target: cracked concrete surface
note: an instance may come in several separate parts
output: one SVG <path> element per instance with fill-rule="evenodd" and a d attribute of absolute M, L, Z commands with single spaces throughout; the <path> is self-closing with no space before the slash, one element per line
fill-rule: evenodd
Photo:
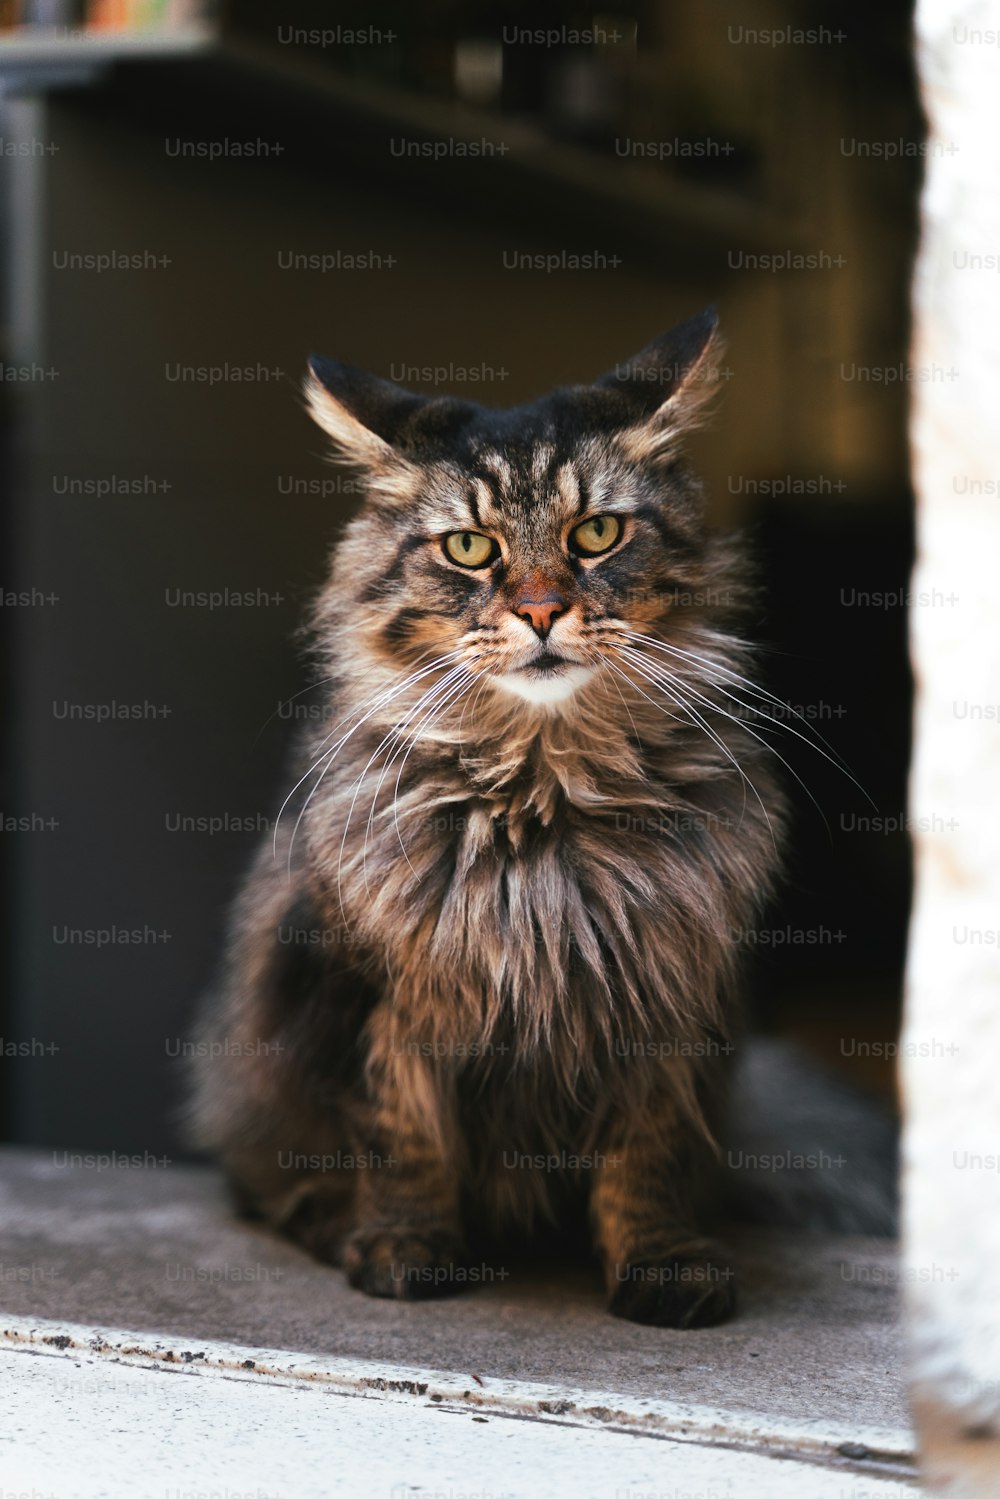
<path fill-rule="evenodd" d="M 731 1238 L 741 1272 L 742 1305 L 737 1319 L 718 1329 L 681 1333 L 637 1326 L 608 1317 L 597 1277 L 585 1267 L 496 1265 L 494 1278 L 447 1301 L 403 1303 L 372 1300 L 348 1289 L 342 1276 L 264 1230 L 233 1219 L 216 1172 L 197 1167 L 63 1165 L 63 1152 L 0 1151 L 0 1334 L 7 1349 L 61 1355 L 87 1367 L 100 1360 L 149 1368 L 176 1364 L 290 1386 L 307 1379 L 337 1393 L 371 1395 L 441 1408 L 550 1421 L 801 1457 L 841 1471 L 846 1495 L 862 1473 L 894 1495 L 909 1492 L 911 1438 L 904 1394 L 894 1246 L 883 1241 L 740 1231 Z M 149 1335 L 135 1344 L 113 1329 Z"/>

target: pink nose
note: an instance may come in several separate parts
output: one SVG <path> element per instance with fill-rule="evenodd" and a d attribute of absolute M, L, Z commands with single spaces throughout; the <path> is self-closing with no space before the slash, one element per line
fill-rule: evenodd
<path fill-rule="evenodd" d="M 514 607 L 515 614 L 529 623 L 540 638 L 544 639 L 551 630 L 556 619 L 567 611 L 567 601 L 558 593 L 549 593 L 544 598 L 535 600 L 519 600 Z"/>

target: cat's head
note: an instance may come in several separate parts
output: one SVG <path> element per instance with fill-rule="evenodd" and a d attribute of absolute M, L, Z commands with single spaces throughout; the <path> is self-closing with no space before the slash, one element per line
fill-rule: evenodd
<path fill-rule="evenodd" d="M 681 462 L 680 446 L 715 384 L 718 347 L 716 314 L 710 309 L 650 343 L 641 353 L 588 385 L 560 389 L 528 405 L 502 411 L 447 397 L 423 396 L 330 359 L 312 358 L 306 388 L 308 410 L 334 443 L 336 459 L 362 475 L 367 499 L 338 548 L 333 587 L 338 629 L 351 631 L 357 644 L 403 669 L 440 658 L 460 662 L 498 689 L 532 704 L 565 703 L 590 679 L 629 632 L 660 635 L 706 582 L 707 544 L 699 486 Z"/>

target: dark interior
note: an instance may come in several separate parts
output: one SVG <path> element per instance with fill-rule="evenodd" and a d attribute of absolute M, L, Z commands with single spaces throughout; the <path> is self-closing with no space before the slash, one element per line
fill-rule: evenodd
<path fill-rule="evenodd" d="M 121 64 L 93 83 L 48 94 L 43 128 L 59 149 L 40 164 L 36 186 L 42 269 L 35 310 L 7 308 L 4 362 L 21 358 L 11 330 L 20 319 L 40 366 L 59 375 L 0 385 L 9 589 L 40 597 L 5 609 L 8 703 L 3 791 L 8 978 L 0 1034 L 32 1052 L 5 1058 L 0 1103 L 5 1138 L 42 1145 L 179 1154 L 177 1055 L 217 959 L 227 904 L 281 789 L 289 724 L 278 707 L 310 682 L 294 634 L 354 496 L 329 465 L 297 395 L 306 355 L 314 349 L 390 377 L 404 366 L 450 366 L 447 388 L 503 405 L 598 374 L 707 302 L 717 303 L 729 349 L 716 420 L 691 445 L 718 525 L 749 527 L 765 588 L 758 622 L 768 686 L 819 730 L 867 794 L 791 732 L 775 742 L 821 808 L 789 777 L 797 809 L 788 880 L 759 944 L 751 978 L 758 1026 L 793 1037 L 891 1099 L 892 1065 L 856 1042 L 891 1043 L 897 1031 L 910 872 L 905 817 L 910 698 L 905 597 L 913 547 L 906 441 L 907 283 L 914 246 L 921 129 L 908 43 L 908 6 L 770 4 L 692 7 L 649 1 L 600 23 L 620 39 L 503 44 L 502 28 L 596 25 L 560 4 L 387 6 L 297 5 L 294 27 L 368 26 L 396 39 L 323 46 L 281 40 L 271 6 L 231 6 L 220 47 L 197 59 Z M 73 270 L 66 256 L 112 251 L 149 257 L 141 270 Z M 251 607 L 179 606 L 176 590 L 252 592 Z M 507 269 L 513 253 L 597 259 L 595 269 Z M 747 42 L 747 27 L 826 30 L 813 44 Z M 268 154 L 185 155 L 179 142 L 264 142 Z M 143 930 L 137 944 L 71 942 L 68 931 Z M 135 706 L 135 718 L 69 718 L 67 704 Z M 183 370 L 249 368 L 251 379 L 183 378 Z M 293 268 L 306 256 L 330 257 L 331 270 Z M 223 831 L 197 831 L 197 818 L 229 819 Z"/>

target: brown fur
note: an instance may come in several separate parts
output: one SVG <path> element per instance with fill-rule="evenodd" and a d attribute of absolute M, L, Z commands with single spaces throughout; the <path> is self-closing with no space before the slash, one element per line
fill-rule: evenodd
<path fill-rule="evenodd" d="M 747 591 L 739 551 L 705 533 L 697 485 L 678 464 L 677 446 L 707 388 L 709 328 L 687 326 L 621 374 L 514 413 L 484 413 L 451 401 L 424 402 L 333 366 L 310 380 L 309 405 L 345 460 L 368 476 L 368 500 L 340 543 L 312 621 L 330 713 L 304 744 L 298 799 L 259 858 L 235 914 L 226 978 L 204 1024 L 228 1054 L 202 1065 L 195 1092 L 198 1138 L 221 1154 L 246 1204 L 376 1294 L 417 1295 L 455 1289 L 468 1259 L 590 1218 L 614 1313 L 679 1327 L 719 1320 L 734 1303 L 729 1268 L 701 1233 L 725 1040 L 738 1028 L 739 943 L 771 885 L 782 811 L 747 697 L 748 654 L 736 632 Z M 567 607 L 551 630 L 551 648 L 593 672 L 563 701 L 527 702 L 496 683 L 532 660 L 539 644 L 520 610 L 524 600 L 558 595 Z M 438 537 L 466 528 L 495 538 L 503 554 L 488 578 L 465 577 L 443 554 Z M 625 537 L 607 558 L 579 558 L 566 549 L 582 514 L 618 515 Z M 667 369 L 657 390 L 645 388 L 650 363 Z M 292 930 L 319 934 L 309 943 L 286 940 Z"/>

